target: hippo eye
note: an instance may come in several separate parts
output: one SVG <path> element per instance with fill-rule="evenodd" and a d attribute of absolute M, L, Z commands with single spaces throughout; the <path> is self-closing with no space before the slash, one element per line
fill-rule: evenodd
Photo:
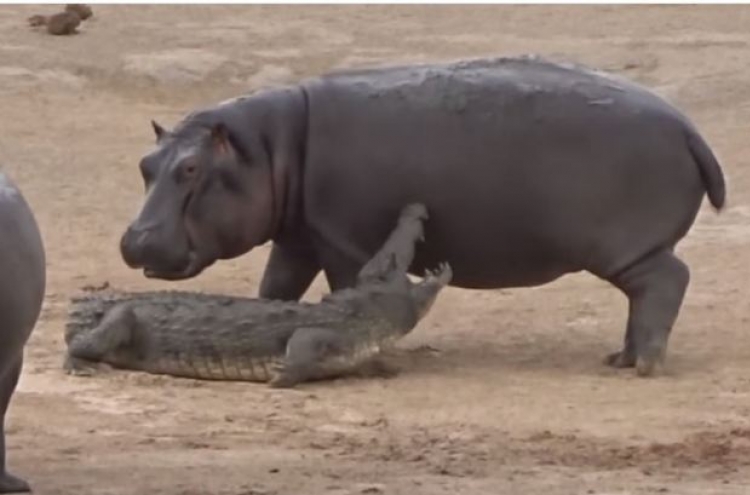
<path fill-rule="evenodd" d="M 179 172 L 178 178 L 181 180 L 189 180 L 195 177 L 198 171 L 198 165 L 194 162 L 190 161 L 185 163 L 180 167 Z"/>

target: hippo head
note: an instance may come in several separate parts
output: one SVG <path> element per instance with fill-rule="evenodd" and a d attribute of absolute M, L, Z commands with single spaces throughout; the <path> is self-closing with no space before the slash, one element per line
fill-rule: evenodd
<path fill-rule="evenodd" d="M 130 268 L 143 269 L 146 277 L 170 280 L 193 278 L 217 260 L 236 257 L 270 239 L 274 223 L 274 201 L 271 165 L 262 143 L 249 143 L 251 151 L 238 145 L 228 128 L 223 123 L 193 123 L 169 132 L 153 121 L 157 148 L 141 159 L 140 169 L 145 185 L 145 200 L 137 217 L 129 226 L 120 241 L 121 257 Z"/>

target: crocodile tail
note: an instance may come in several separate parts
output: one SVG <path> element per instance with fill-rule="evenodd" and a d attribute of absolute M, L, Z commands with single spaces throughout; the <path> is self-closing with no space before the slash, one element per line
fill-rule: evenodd
<path fill-rule="evenodd" d="M 726 197 L 726 186 L 724 176 L 720 166 L 715 156 L 705 141 L 696 130 L 691 128 L 687 130 L 687 143 L 691 153 L 699 169 L 702 180 L 710 202 L 717 212 L 724 208 Z"/>

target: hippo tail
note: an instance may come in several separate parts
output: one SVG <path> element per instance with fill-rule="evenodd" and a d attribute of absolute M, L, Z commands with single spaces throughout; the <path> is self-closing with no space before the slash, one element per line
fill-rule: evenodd
<path fill-rule="evenodd" d="M 709 201 L 716 211 L 720 211 L 724 206 L 726 198 L 726 186 L 724 176 L 720 166 L 715 156 L 705 141 L 695 129 L 689 128 L 686 136 L 689 149 L 699 169 L 701 177 L 705 187 Z"/>

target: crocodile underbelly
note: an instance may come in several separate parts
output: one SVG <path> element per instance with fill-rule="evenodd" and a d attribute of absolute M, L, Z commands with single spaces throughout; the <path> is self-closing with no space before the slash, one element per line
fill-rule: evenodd
<path fill-rule="evenodd" d="M 269 382 L 282 362 L 282 357 L 267 356 L 250 358 L 244 357 L 233 357 L 229 358 L 209 357 L 202 358 L 188 355 L 175 354 L 154 359 L 142 367 L 146 371 L 153 374 L 163 374 L 180 377 L 204 380 L 241 381 L 258 382 Z"/>
<path fill-rule="evenodd" d="M 343 354 L 324 359 L 320 366 L 321 372 L 321 378 L 324 378 L 343 375 L 349 373 L 354 372 L 365 364 L 370 362 L 381 353 L 384 348 L 390 348 L 397 339 L 374 340 L 367 340 L 357 344 L 347 352 Z"/>

